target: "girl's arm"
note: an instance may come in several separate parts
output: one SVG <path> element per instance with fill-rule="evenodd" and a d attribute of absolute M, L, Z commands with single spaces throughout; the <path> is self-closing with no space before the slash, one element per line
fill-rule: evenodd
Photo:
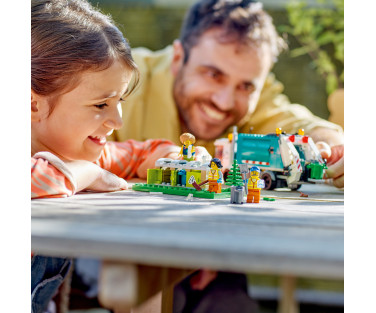
<path fill-rule="evenodd" d="M 48 160 L 41 157 L 31 157 L 31 198 L 58 197 L 65 197 L 73 195 L 77 188 L 72 175 L 67 168 L 62 165 L 52 165 Z M 62 164 L 64 163 L 57 158 L 57 163 L 61 162 Z"/>
<path fill-rule="evenodd" d="M 167 140 L 162 140 L 158 139 L 156 140 L 147 140 L 143 142 L 133 140 L 129 140 L 122 142 L 108 142 L 103 151 L 100 158 L 96 163 L 103 168 L 123 178 L 128 179 L 135 177 L 146 178 L 148 168 L 154 168 L 156 160 L 160 158 L 168 158 L 177 159 L 179 153 L 180 147 Z"/>
<path fill-rule="evenodd" d="M 64 162 L 52 154 L 47 152 L 37 153 L 31 160 L 31 198 L 56 197 L 65 197 L 70 196 L 81 190 L 90 190 L 103 192 L 127 189 L 127 185 L 126 181 L 118 176 L 129 179 L 133 177 L 146 178 L 147 174 L 147 169 L 155 167 L 155 161 L 163 157 L 167 158 L 177 159 L 180 148 L 169 141 L 165 140 L 148 140 L 144 142 L 140 142 L 133 140 L 129 140 L 124 142 L 111 142 L 107 143 L 99 160 L 95 163 L 83 160 L 69 161 Z M 205 155 L 208 154 L 206 149 L 202 148 L 201 154 Z"/>
<path fill-rule="evenodd" d="M 127 185 L 126 181 L 90 162 L 81 160 L 64 162 L 52 154 L 47 152 L 41 152 L 31 158 L 31 198 L 58 197 L 65 197 L 70 196 L 77 192 L 85 189 L 99 191 L 111 191 L 123 189 L 127 189 Z"/>

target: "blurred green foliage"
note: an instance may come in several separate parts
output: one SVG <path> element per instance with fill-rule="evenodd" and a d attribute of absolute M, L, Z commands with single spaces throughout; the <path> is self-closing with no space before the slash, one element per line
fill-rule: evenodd
<path fill-rule="evenodd" d="M 308 54 L 312 59 L 317 72 L 326 80 L 326 90 L 328 95 L 338 88 L 343 87 L 344 79 L 344 0 L 316 0 L 316 5 L 310 6 L 303 0 L 291 0 L 287 5 L 287 10 L 289 25 L 280 25 L 279 30 L 287 33 L 295 37 L 301 46 L 290 50 L 291 57 L 296 57 Z"/>
<path fill-rule="evenodd" d="M 301 289 L 310 290 L 330 291 L 335 292 L 344 293 L 344 281 L 342 280 L 321 279 L 317 278 L 299 277 L 297 280 L 297 288 Z M 279 275 L 263 274 L 250 273 L 246 275 L 251 285 L 254 285 L 266 287 L 279 287 L 281 282 Z"/>

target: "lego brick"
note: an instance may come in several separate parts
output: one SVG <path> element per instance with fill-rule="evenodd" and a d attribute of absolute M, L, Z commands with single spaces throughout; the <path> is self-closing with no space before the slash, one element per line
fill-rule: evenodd
<path fill-rule="evenodd" d="M 189 194 L 193 194 L 193 197 L 199 198 L 214 199 L 222 199 L 231 197 L 231 188 L 223 188 L 221 193 L 217 193 L 211 192 L 204 190 L 198 191 L 193 188 L 182 187 L 166 185 L 159 185 L 149 184 L 137 183 L 132 186 L 132 189 L 136 191 L 149 192 L 161 192 L 165 194 L 184 196 L 188 196 Z"/>
<path fill-rule="evenodd" d="M 162 179 L 162 171 L 159 169 L 148 169 L 147 172 L 147 183 L 152 184 L 157 184 L 161 183 Z"/>

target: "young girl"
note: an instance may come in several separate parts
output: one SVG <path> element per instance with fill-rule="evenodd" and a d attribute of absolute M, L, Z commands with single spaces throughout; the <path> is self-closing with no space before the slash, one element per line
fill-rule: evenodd
<path fill-rule="evenodd" d="M 94 9 L 85 1 L 60 1 L 32 0 L 31 37 L 31 108 L 32 198 L 69 196 L 83 189 L 108 191 L 128 188 L 126 182 L 105 170 L 109 171 L 123 178 L 145 177 L 147 167 L 152 167 L 157 157 L 165 157 L 172 152 L 180 152 L 171 143 L 163 140 L 151 140 L 144 142 L 129 141 L 122 143 L 106 143 L 106 136 L 122 126 L 120 99 L 133 90 L 138 81 L 138 70 L 132 58 L 130 48 L 120 31 L 113 25 L 110 19 Z"/>
<path fill-rule="evenodd" d="M 146 169 L 153 166 L 157 158 L 177 156 L 180 148 L 165 140 L 149 140 L 142 142 L 131 140 L 122 143 L 106 142 L 106 137 L 122 126 L 120 100 L 134 89 L 139 79 L 137 68 L 132 58 L 130 47 L 120 31 L 114 25 L 111 19 L 95 9 L 85 0 L 32 0 L 31 5 L 31 149 L 31 188 L 32 198 L 70 196 L 81 190 L 112 191 L 127 188 L 127 182 L 122 178 L 146 177 Z M 32 312 L 44 312 L 49 302 L 69 269 L 70 259 L 48 257 L 32 255 Z"/>

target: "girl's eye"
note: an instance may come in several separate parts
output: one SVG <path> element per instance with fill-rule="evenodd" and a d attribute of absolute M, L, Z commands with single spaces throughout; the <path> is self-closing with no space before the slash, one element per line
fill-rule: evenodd
<path fill-rule="evenodd" d="M 95 105 L 96 108 L 103 109 L 108 106 L 106 103 L 101 104 Z"/>

